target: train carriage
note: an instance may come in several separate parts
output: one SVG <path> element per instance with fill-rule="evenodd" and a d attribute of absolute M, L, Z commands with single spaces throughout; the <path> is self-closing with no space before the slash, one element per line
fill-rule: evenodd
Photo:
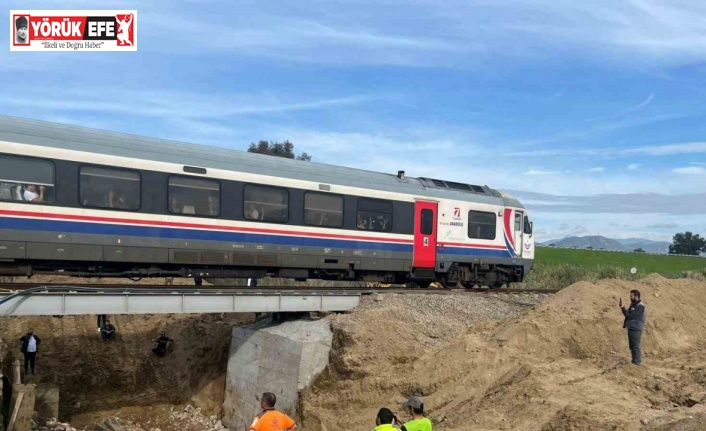
<path fill-rule="evenodd" d="M 519 201 L 490 187 L 406 176 L 403 171 L 388 174 L 273 157 L 213 147 L 201 146 L 16 118 L 0 117 L 0 275 L 19 275 L 54 272 L 77 276 L 124 277 L 181 276 L 261 278 L 267 276 L 307 279 L 358 280 L 427 285 L 436 280 L 445 286 L 482 284 L 494 286 L 523 280 L 533 265 L 534 243 L 529 216 Z"/>

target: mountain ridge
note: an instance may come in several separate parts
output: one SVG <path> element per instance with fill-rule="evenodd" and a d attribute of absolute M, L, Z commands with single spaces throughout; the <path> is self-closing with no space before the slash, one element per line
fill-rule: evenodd
<path fill-rule="evenodd" d="M 557 247 L 578 248 L 592 248 L 597 250 L 622 251 L 633 251 L 636 249 L 643 249 L 646 253 L 668 254 L 670 242 L 664 241 L 657 241 L 639 238 L 615 239 L 597 235 L 591 235 L 587 236 L 571 236 L 559 239 L 541 242 L 540 245 L 552 245 Z"/>

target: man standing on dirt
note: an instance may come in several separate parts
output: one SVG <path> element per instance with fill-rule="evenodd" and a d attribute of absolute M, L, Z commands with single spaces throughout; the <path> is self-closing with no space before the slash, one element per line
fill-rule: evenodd
<path fill-rule="evenodd" d="M 24 363 L 25 375 L 28 375 L 31 367 L 31 374 L 35 375 L 35 361 L 38 347 L 41 342 L 41 340 L 34 334 L 33 329 L 29 329 L 26 335 L 20 338 L 21 346 L 21 351 L 24 356 Z"/>
<path fill-rule="evenodd" d="M 406 403 L 403 404 L 403 409 L 414 418 L 411 421 L 407 422 L 401 427 L 401 431 L 432 431 L 432 425 L 430 420 L 425 417 L 424 408 L 424 404 L 421 398 L 417 396 L 411 396 Z M 398 414 L 395 414 L 395 418 L 398 423 L 402 423 Z"/>
<path fill-rule="evenodd" d="M 641 301 L 641 293 L 637 290 L 630 290 L 630 306 L 626 309 L 623 305 L 622 297 L 619 301 L 619 306 L 625 318 L 623 328 L 627 328 L 628 332 L 628 338 L 632 359 L 632 363 L 636 365 L 641 365 L 641 338 L 644 327 L 646 315 L 645 312 L 645 306 Z"/>
<path fill-rule="evenodd" d="M 293 420 L 285 414 L 282 413 L 275 410 L 276 397 L 274 393 L 266 392 L 262 394 L 261 401 L 261 406 L 263 410 L 260 414 L 255 417 L 248 429 L 248 431 L 294 431 L 297 427 Z"/>

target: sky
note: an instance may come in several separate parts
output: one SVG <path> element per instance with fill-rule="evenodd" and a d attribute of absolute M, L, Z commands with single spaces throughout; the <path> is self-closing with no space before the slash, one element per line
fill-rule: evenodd
<path fill-rule="evenodd" d="M 537 242 L 578 234 L 670 240 L 677 231 L 706 232 L 706 3 L 681 0 L 658 1 L 488 0 L 302 0 L 294 2 L 187 0 L 165 2 L 127 0 L 100 6 L 138 10 L 138 52 L 9 52 L 9 19 L 2 20 L 0 42 L 0 114 L 64 123 L 242 150 L 258 140 L 291 140 L 297 152 L 313 154 L 313 161 L 372 170 L 485 185 L 511 193 L 524 203 L 534 223 Z M 8 0 L 6 18 L 10 9 L 95 9 L 95 1 Z"/>

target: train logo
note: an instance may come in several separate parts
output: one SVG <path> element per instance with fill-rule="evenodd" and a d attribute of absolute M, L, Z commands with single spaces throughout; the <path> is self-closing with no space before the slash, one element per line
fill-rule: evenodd
<path fill-rule="evenodd" d="M 72 11 L 56 10 L 24 10 L 22 11 L 11 11 L 11 51 L 137 51 L 137 10 Z"/>
<path fill-rule="evenodd" d="M 459 207 L 455 207 L 454 209 L 454 213 L 453 218 L 456 219 L 460 219 L 461 217 L 461 212 Z"/>

